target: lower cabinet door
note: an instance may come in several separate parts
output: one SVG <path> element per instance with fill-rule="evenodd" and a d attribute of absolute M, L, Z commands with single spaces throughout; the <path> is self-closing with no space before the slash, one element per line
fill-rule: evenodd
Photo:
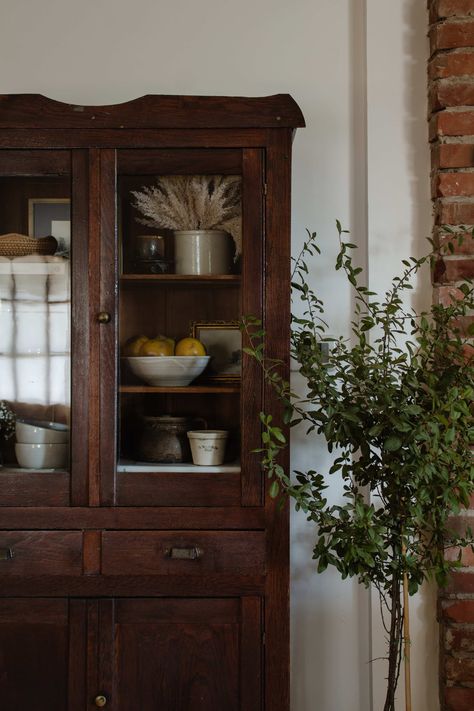
<path fill-rule="evenodd" d="M 222 711 L 259 711 L 262 707 L 262 605 L 259 597 L 230 598 L 180 598 L 99 600 L 97 612 L 92 611 L 92 617 L 99 619 L 99 633 L 96 643 L 99 663 L 96 690 L 91 688 L 89 697 L 94 705 L 95 699 L 114 711 Z"/>
<path fill-rule="evenodd" d="M 84 685 L 86 656 L 85 651 L 85 603 L 81 601 L 69 601 L 64 599 L 1 598 L 0 603 L 0 709 L 7 711 L 83 711 L 86 703 Z"/>

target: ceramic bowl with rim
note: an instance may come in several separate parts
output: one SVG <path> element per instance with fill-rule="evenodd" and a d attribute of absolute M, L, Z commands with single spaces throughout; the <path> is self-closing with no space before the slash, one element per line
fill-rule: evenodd
<path fill-rule="evenodd" d="M 69 440 L 69 427 L 61 423 L 44 421 L 29 420 L 20 418 L 16 420 L 16 440 L 18 443 L 33 444 L 66 444 Z"/>
<path fill-rule="evenodd" d="M 15 443 L 15 452 L 18 463 L 22 468 L 35 469 L 50 469 L 63 468 L 67 465 L 69 445 L 58 443 L 53 444 L 37 443 Z"/>
<path fill-rule="evenodd" d="M 204 371 L 210 359 L 210 356 L 130 356 L 125 358 L 130 368 L 135 375 L 146 383 L 153 386 L 187 386 Z"/>

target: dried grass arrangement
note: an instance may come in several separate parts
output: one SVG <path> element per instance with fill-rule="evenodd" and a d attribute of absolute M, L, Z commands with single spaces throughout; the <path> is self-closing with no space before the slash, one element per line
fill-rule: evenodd
<path fill-rule="evenodd" d="M 223 230 L 231 234 L 236 246 L 236 254 L 241 253 L 242 223 L 241 212 L 241 178 L 237 176 L 207 175 L 176 175 L 158 178 L 156 185 L 132 192 L 134 199 L 133 205 L 142 216 L 138 220 L 141 224 L 157 229 L 164 228 L 174 230 Z"/>

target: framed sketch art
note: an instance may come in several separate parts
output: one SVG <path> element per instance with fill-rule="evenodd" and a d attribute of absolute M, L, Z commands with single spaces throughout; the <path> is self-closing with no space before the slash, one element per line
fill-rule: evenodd
<path fill-rule="evenodd" d="M 70 199 L 66 198 L 30 198 L 28 201 L 28 232 L 29 236 L 39 237 L 54 236 L 58 243 L 58 248 L 56 254 L 67 254 L 70 252 L 71 232 L 71 210 Z"/>
<path fill-rule="evenodd" d="M 218 322 L 193 322 L 192 327 L 192 336 L 202 342 L 206 349 L 207 354 L 212 357 L 205 375 L 207 380 L 215 382 L 235 382 L 240 380 L 242 367 L 242 336 L 238 322 Z"/>

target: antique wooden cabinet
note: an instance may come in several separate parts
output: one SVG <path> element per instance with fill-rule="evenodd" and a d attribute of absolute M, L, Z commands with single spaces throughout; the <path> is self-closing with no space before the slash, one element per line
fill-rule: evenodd
<path fill-rule="evenodd" d="M 122 105 L 97 107 L 67 105 L 36 95 L 0 96 L 0 397 L 28 427 L 3 445 L 0 480 L 0 706 L 6 711 L 81 711 L 104 707 L 117 711 L 288 711 L 288 521 L 269 497 L 255 449 L 260 443 L 259 412 L 279 408 L 256 363 L 244 353 L 236 325 L 244 314 L 260 316 L 266 329 L 268 355 L 288 361 L 290 245 L 290 172 L 293 131 L 304 122 L 297 104 L 287 95 L 259 98 L 147 96 Z M 149 223 L 138 205 L 137 194 L 152 194 L 164 177 L 179 183 L 179 176 L 208 184 L 205 200 L 232 176 L 238 204 L 229 267 L 219 273 L 201 268 L 190 274 L 178 270 L 172 231 Z M 225 461 L 213 466 L 178 463 L 141 461 L 140 442 L 145 418 L 186 418 L 191 427 L 221 429 L 229 433 Z M 130 372 L 130 347 L 141 334 L 151 340 L 159 333 L 176 340 L 194 334 L 214 355 L 205 372 L 189 385 L 149 384 Z M 57 238 L 54 254 L 36 254 L 45 241 L 48 234 Z"/>

